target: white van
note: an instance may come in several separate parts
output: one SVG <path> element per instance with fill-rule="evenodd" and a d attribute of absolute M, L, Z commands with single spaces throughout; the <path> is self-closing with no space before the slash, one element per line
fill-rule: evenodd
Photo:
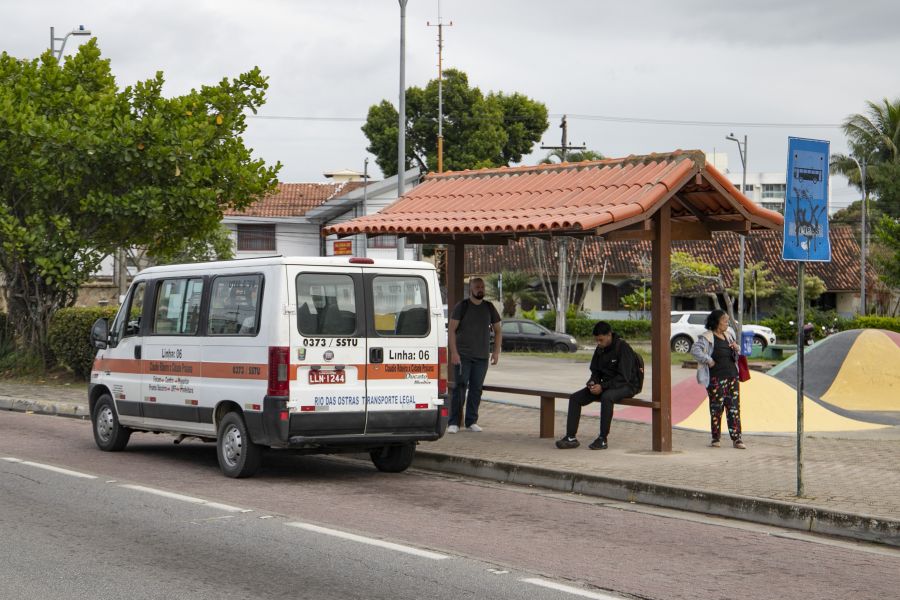
<path fill-rule="evenodd" d="M 436 270 L 430 263 L 349 257 L 270 257 L 254 259 L 154 267 L 137 274 L 111 326 L 104 318 L 93 324 L 91 339 L 98 352 L 92 369 L 89 398 L 95 441 L 103 451 L 122 451 L 133 431 L 162 432 L 216 442 L 220 467 L 228 477 L 250 477 L 260 464 L 263 447 L 285 448 L 304 453 L 369 452 L 378 470 L 401 472 L 411 464 L 417 442 L 439 440 L 447 428 L 447 338 Z"/>

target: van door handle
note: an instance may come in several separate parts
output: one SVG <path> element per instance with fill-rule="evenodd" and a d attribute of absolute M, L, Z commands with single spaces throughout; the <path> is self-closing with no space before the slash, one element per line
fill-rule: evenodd
<path fill-rule="evenodd" d="M 137 359 L 141 359 L 141 357 L 142 351 L 141 353 L 142 346 L 137 344 L 134 348 L 134 358 Z"/>
<path fill-rule="evenodd" d="M 379 364 L 383 362 L 383 348 L 377 347 L 378 348 L 372 347 L 374 348 L 370 348 L 369 361 L 372 364 Z"/>

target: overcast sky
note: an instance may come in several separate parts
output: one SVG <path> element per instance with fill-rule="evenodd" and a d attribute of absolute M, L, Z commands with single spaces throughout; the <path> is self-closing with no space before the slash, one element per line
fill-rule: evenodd
<path fill-rule="evenodd" d="M 865 111 L 865 101 L 900 97 L 900 2 L 889 0 L 744 0 L 615 1 L 441 0 L 440 11 L 445 25 L 444 66 L 462 69 L 482 91 L 520 92 L 547 104 L 552 119 L 543 143 L 559 144 L 559 116 L 569 114 L 569 139 L 612 157 L 685 149 L 728 151 L 731 171 L 741 171 L 736 143 L 724 140 L 727 134 L 749 135 L 749 171 L 785 171 L 788 135 L 830 140 L 832 152 L 845 152 L 845 140 L 838 126 L 848 114 Z M 345 168 L 362 170 L 367 142 L 360 129 L 369 106 L 386 98 L 397 104 L 399 67 L 399 6 L 397 0 L 253 0 L 128 0 L 0 0 L 1 49 L 18 57 L 35 57 L 48 47 L 51 25 L 60 36 L 81 24 L 92 30 L 122 87 L 164 71 L 167 94 L 174 95 L 259 66 L 269 78 L 268 100 L 259 115 L 283 119 L 251 119 L 245 142 L 268 162 L 282 161 L 282 182 L 324 181 L 323 172 Z M 437 73 L 436 29 L 425 24 L 439 20 L 439 0 L 408 0 L 406 85 L 422 86 Z M 844 205 L 857 195 L 836 179 L 833 186 L 832 207 Z M 546 153 L 537 148 L 524 162 L 536 163 Z M 69 56 L 82 38 L 70 37 L 65 51 Z M 639 122 L 688 120 L 691 124 Z"/>

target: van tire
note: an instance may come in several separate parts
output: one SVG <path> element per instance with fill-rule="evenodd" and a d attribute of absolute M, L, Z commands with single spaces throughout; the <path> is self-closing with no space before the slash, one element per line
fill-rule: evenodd
<path fill-rule="evenodd" d="M 415 452 L 416 447 L 414 443 L 390 446 L 371 451 L 370 456 L 374 465 L 379 471 L 391 473 L 398 473 L 404 471 L 411 465 Z"/>
<path fill-rule="evenodd" d="M 242 417 L 238 412 L 229 412 L 222 419 L 219 425 L 217 437 L 217 456 L 220 467 L 225 476 L 233 478 L 243 478 L 252 476 L 258 469 L 261 463 L 262 455 L 262 450 L 260 446 L 252 442 L 249 433 Z"/>
<path fill-rule="evenodd" d="M 126 446 L 130 438 L 132 430 L 124 427 L 119 423 L 118 416 L 111 396 L 107 393 L 100 396 L 97 401 L 92 414 L 92 428 L 96 444 L 102 451 L 113 452 L 122 451 Z"/>

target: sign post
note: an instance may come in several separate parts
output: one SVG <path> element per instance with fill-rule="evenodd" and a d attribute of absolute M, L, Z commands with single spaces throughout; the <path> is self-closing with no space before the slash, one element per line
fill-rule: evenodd
<path fill-rule="evenodd" d="M 804 404 L 804 378 L 805 262 L 831 262 L 830 238 L 828 228 L 828 195 L 829 141 L 789 137 L 783 239 L 783 260 L 798 261 L 797 395 L 797 497 L 804 496 L 803 468 Z"/>

